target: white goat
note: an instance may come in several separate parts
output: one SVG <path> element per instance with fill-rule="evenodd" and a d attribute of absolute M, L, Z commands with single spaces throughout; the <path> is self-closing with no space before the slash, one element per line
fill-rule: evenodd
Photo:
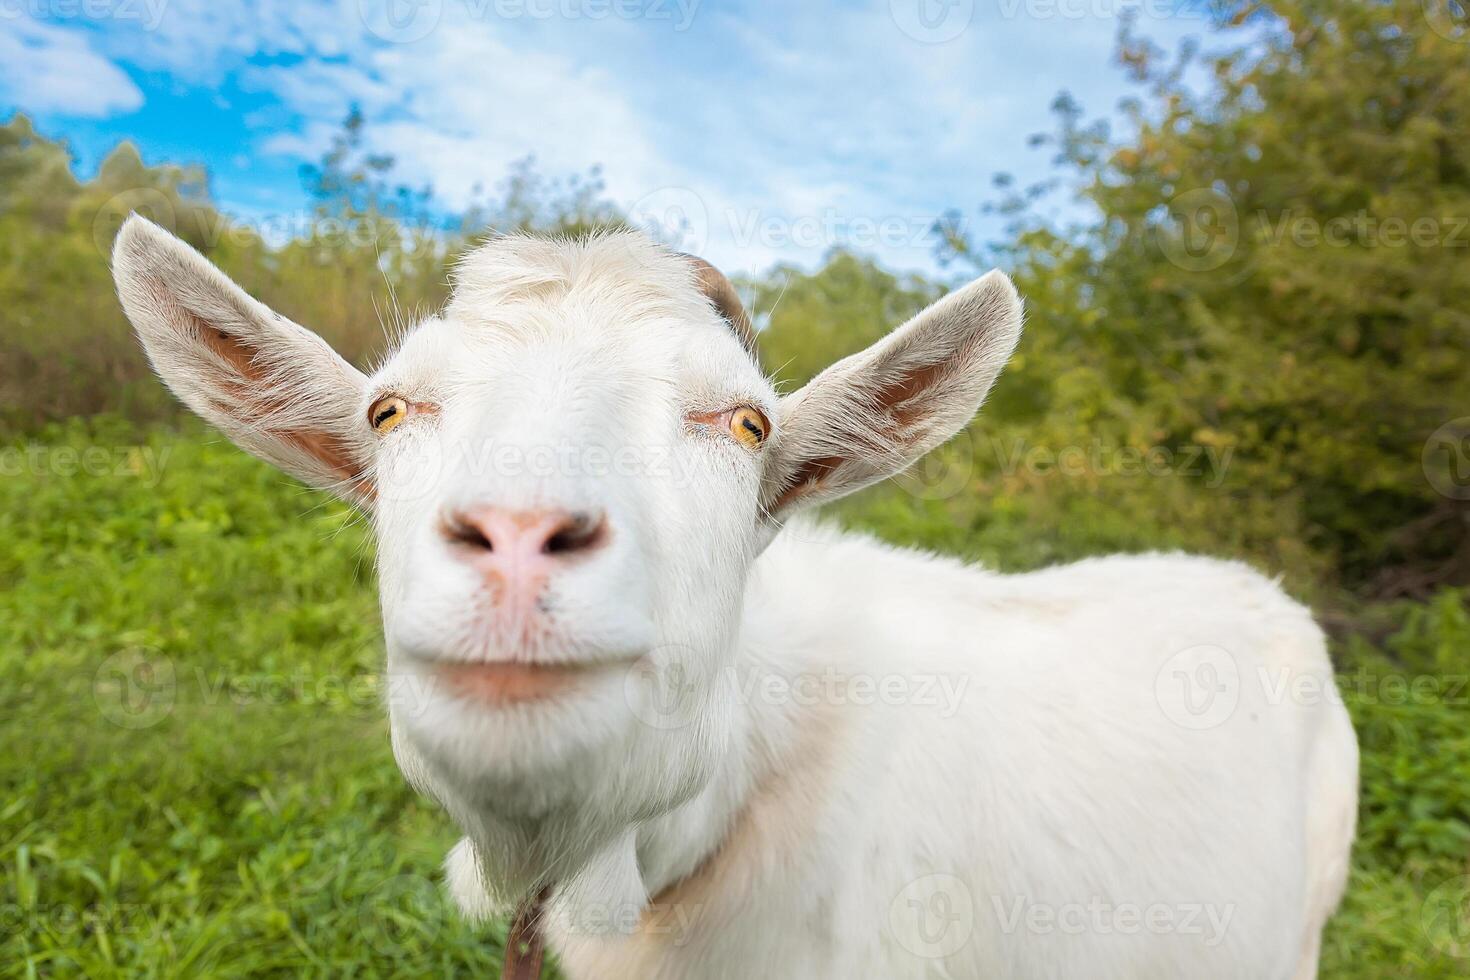
<path fill-rule="evenodd" d="M 1014 286 L 997 271 L 943 298 L 868 350 L 837 363 L 801 390 L 780 398 L 755 361 L 749 325 L 725 279 L 709 267 L 625 232 L 573 242 L 514 237 L 487 243 L 461 262 L 447 310 L 417 326 L 376 374 L 363 376 L 313 334 L 257 303 L 185 244 L 133 217 L 117 240 L 113 266 L 122 302 L 160 375 L 187 404 L 252 453 L 359 504 L 376 523 L 394 752 L 409 781 L 442 803 L 466 834 L 449 858 L 450 889 L 471 916 L 530 909 L 568 973 L 576 978 L 895 977 L 1282 980 L 1315 976 L 1320 933 L 1345 887 L 1355 818 L 1358 749 L 1313 618 L 1271 582 L 1239 564 L 1176 555 L 1116 556 L 1024 575 L 1000 575 L 790 519 L 796 511 L 891 476 L 967 425 L 1012 351 L 1023 317 Z"/>

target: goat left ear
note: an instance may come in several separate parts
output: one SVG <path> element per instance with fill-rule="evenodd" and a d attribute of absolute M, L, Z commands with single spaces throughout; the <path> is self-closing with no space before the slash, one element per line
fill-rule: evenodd
<path fill-rule="evenodd" d="M 331 490 L 360 505 L 369 505 L 374 492 L 368 470 L 372 454 L 369 426 L 361 413 L 367 378 L 336 354 L 322 338 L 258 303 L 188 245 L 135 214 L 122 226 L 113 248 L 113 272 L 124 311 L 133 324 L 157 373 L 181 400 L 243 448 L 309 484 Z"/>
<path fill-rule="evenodd" d="M 1011 281 L 998 269 L 939 300 L 868 349 L 838 362 L 780 402 L 778 432 L 766 473 L 765 511 L 775 517 L 796 507 L 834 500 L 899 472 L 960 431 L 972 419 L 1017 344 L 1022 324 L 1022 303 Z"/>

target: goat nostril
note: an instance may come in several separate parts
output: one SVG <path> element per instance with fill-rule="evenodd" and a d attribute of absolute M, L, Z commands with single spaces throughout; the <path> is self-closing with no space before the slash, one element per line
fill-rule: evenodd
<path fill-rule="evenodd" d="M 487 535 L 479 528 L 467 522 L 453 518 L 443 521 L 443 530 L 445 537 L 454 542 L 485 551 L 494 551 L 493 543 Z"/>
<path fill-rule="evenodd" d="M 560 554 L 589 549 L 596 546 L 605 534 L 605 520 L 586 513 L 577 513 L 570 516 L 565 524 L 559 527 L 543 544 L 542 552 L 546 554 Z"/>

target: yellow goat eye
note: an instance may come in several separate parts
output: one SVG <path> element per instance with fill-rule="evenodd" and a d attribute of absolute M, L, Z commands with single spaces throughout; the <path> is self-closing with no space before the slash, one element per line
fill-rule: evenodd
<path fill-rule="evenodd" d="M 759 448 L 769 435 L 769 423 L 763 414 L 751 407 L 739 407 L 730 414 L 729 429 L 732 435 L 743 445 L 751 449 Z"/>
<path fill-rule="evenodd" d="M 396 426 L 407 417 L 409 410 L 407 402 L 399 396 L 389 396 L 374 402 L 369 411 L 369 419 L 372 426 L 379 434 L 385 434 Z"/>

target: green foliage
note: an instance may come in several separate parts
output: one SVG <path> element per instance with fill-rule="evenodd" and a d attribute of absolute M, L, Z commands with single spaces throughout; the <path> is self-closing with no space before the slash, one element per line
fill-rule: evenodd
<path fill-rule="evenodd" d="M 777 266 L 762 279 L 742 281 L 743 294 L 764 330 L 761 336 L 762 359 L 784 389 L 798 388 L 835 360 L 863 349 L 939 297 L 941 290 L 916 276 L 900 277 L 886 271 L 870 259 L 837 250 L 815 276 L 791 266 Z"/>
<path fill-rule="evenodd" d="M 482 234 L 513 231 L 576 234 L 620 223 L 618 211 L 603 198 L 599 173 L 554 180 L 538 174 L 529 158 L 514 165 L 500 197 L 482 200 L 462 216 L 441 212 L 428 189 L 411 189 L 392 181 L 393 159 L 364 151 L 364 118 L 354 110 L 321 161 L 301 174 L 313 206 L 260 230 L 221 215 L 210 199 L 207 176 L 199 167 L 146 166 L 131 143 L 122 143 L 103 161 L 95 178 L 82 184 L 71 175 L 66 147 L 37 135 L 22 114 L 0 127 L 0 316 L 0 425 L 29 429 L 72 416 L 116 411 L 140 421 L 171 419 L 179 412 L 174 401 L 153 378 L 116 301 L 107 264 L 113 237 L 129 213 L 141 213 L 188 241 L 265 303 L 321 334 L 349 360 L 364 367 L 385 352 L 391 333 L 415 316 L 436 311 L 447 298 L 446 268 Z"/>
<path fill-rule="evenodd" d="M 1079 345 L 1076 326 L 1038 323 L 1037 303 L 1077 289 L 1047 282 L 1028 295 L 1029 323 L 1022 345 L 973 426 L 893 483 L 870 491 L 847 514 L 883 513 L 887 532 L 915 544 L 957 552 L 1009 569 L 1030 568 L 1107 551 L 1186 549 L 1245 558 L 1268 570 L 1286 572 L 1297 590 L 1312 593 L 1331 580 L 1331 557 L 1311 548 L 1296 497 L 1232 482 L 1239 449 L 1231 433 L 1201 428 L 1182 436 L 1168 429 L 1162 387 L 1143 405 Z M 915 279 L 901 280 L 865 259 L 838 252 L 816 273 L 781 268 L 766 281 L 745 283 L 766 326 L 761 336 L 762 358 L 787 389 L 797 386 L 834 360 L 868 345 L 938 295 L 937 287 Z"/>
<path fill-rule="evenodd" d="M 40 442 L 7 444 L 0 494 L 0 621 L 0 668 L 8 679 L 0 694 L 0 912 L 0 975 L 97 977 L 497 975 L 503 930 L 476 930 L 458 919 L 436 880 L 438 864 L 455 835 L 435 806 L 413 796 L 393 767 L 381 699 L 381 644 L 366 532 L 345 508 L 299 487 L 194 426 L 181 438 L 103 420 L 46 429 Z"/>
<path fill-rule="evenodd" d="M 1462 904 L 1470 895 L 1470 686 L 1470 594 L 1445 590 L 1428 603 L 1400 603 L 1367 618 L 1385 618 L 1386 639 L 1377 646 L 1361 635 L 1351 635 L 1339 650 L 1339 686 L 1354 719 L 1361 747 L 1361 802 L 1352 882 L 1339 921 L 1327 934 L 1324 976 L 1463 977 L 1465 960 L 1453 957 L 1455 934 L 1438 932 L 1434 923 L 1435 889 L 1446 890 Z"/>
<path fill-rule="evenodd" d="M 1345 696 L 1354 710 L 1365 755 L 1363 771 L 1363 823 L 1360 829 L 1360 847 L 1386 868 L 1422 872 L 1425 862 L 1466 860 L 1470 855 L 1470 684 L 1466 655 L 1470 648 L 1470 617 L 1463 592 L 1446 591 L 1428 603 L 1410 605 L 1396 612 L 1397 625 L 1378 652 L 1359 635 L 1349 638 L 1342 679 Z"/>
<path fill-rule="evenodd" d="M 1268 556 L 1283 535 L 1302 542 L 1341 583 L 1373 595 L 1426 595 L 1439 585 L 1470 583 L 1470 510 L 1425 480 L 1425 443 L 1439 427 L 1465 414 L 1470 388 L 1470 320 L 1462 290 L 1470 271 L 1470 67 L 1464 43 L 1418 0 L 1365 3 L 1275 0 L 1219 5 L 1225 53 L 1201 60 L 1188 48 L 1175 60 L 1125 31 L 1118 56 L 1145 88 L 1129 108 L 1128 136 L 1114 141 L 1103 125 L 1084 126 L 1073 100 L 1058 100 L 1059 131 L 1049 139 L 1065 174 L 1100 217 L 1080 227 L 1057 232 L 1032 216 L 1028 192 L 1014 192 L 997 209 L 1012 218 L 1013 241 L 989 249 L 951 234 L 949 251 L 977 265 L 996 259 L 1014 268 L 1030 312 L 1026 359 L 1053 377 L 1029 376 L 1052 420 L 1069 414 L 1075 438 L 1100 438 L 1119 446 L 1140 435 L 1157 445 L 1214 444 L 1234 452 L 1221 495 L 1242 504 L 1247 549 Z M 1257 522 L 1260 500 L 1284 505 Z M 1202 89 L 1184 80 L 1204 72 L 1213 82 Z"/>

